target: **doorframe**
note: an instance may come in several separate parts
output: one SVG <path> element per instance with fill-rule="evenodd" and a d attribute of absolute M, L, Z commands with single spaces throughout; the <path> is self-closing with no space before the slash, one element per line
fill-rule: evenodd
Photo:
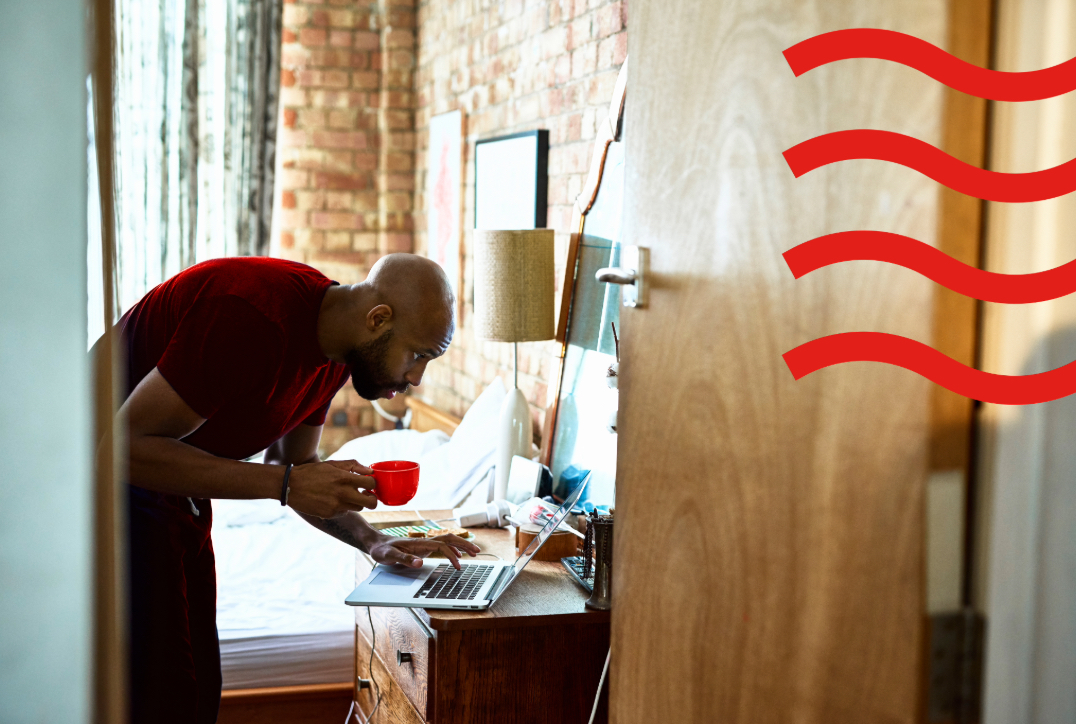
<path fill-rule="evenodd" d="M 1055 536 L 1058 517 L 1071 508 L 1050 498 L 1067 489 L 1059 481 L 1076 462 L 1071 443 L 1057 423 L 1058 416 L 1076 414 L 1076 401 L 1064 400 L 1040 405 L 1009 407 L 985 404 L 978 410 L 976 501 L 973 511 L 974 544 L 971 548 L 970 602 L 987 616 L 983 724 L 1025 724 L 1072 719 L 1076 712 L 1076 697 L 1050 680 L 1050 670 L 1076 665 L 1076 627 L 1058 624 L 1057 604 L 1076 606 L 1076 583 L 1059 581 L 1053 573 L 1076 555 L 1076 551 Z M 983 305 L 980 369 L 1007 375 L 1022 375 L 1060 366 L 1059 356 L 1073 354 L 1062 333 L 1076 326 L 1076 300 L 1066 298 L 1034 305 Z M 1063 198 L 1031 204 L 988 204 L 984 269 L 1013 275 L 1048 269 L 1076 257 L 1076 241 L 1061 232 L 1076 222 L 1076 198 Z M 1076 156 L 1076 139 L 1062 131 L 1076 124 L 1076 98 L 1064 97 L 1032 103 L 992 104 L 989 169 L 1005 172 L 1023 172 L 1050 167 Z M 1029 71 L 1051 66 L 1076 55 L 1076 12 L 1067 0 L 998 0 L 994 68 L 1007 71 Z M 1057 661 L 1058 652 L 1070 652 L 1068 662 Z"/>

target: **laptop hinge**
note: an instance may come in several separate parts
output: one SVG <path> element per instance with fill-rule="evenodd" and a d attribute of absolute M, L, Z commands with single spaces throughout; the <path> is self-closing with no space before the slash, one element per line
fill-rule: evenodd
<path fill-rule="evenodd" d="M 929 620 L 929 655 L 926 723 L 979 724 L 981 711 L 984 623 L 983 616 L 968 608 L 961 611 L 930 615 Z"/>
<path fill-rule="evenodd" d="M 487 597 L 491 602 L 498 596 L 502 589 L 507 585 L 508 581 L 504 577 L 515 569 L 511 566 L 507 566 L 502 568 L 490 589 L 490 593 Z"/>

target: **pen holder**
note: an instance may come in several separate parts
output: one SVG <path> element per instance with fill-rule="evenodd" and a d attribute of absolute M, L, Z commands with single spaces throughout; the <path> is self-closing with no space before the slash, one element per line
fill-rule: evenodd
<path fill-rule="evenodd" d="M 609 610 L 611 605 L 612 558 L 613 546 L 613 526 L 614 520 L 612 515 L 591 514 L 587 520 L 587 530 L 584 548 L 584 577 L 588 575 L 593 556 L 594 574 L 592 595 L 585 603 L 586 607 L 599 610 Z"/>

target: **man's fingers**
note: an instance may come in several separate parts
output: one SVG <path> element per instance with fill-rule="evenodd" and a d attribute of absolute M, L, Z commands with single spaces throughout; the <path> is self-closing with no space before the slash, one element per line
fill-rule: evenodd
<path fill-rule="evenodd" d="M 326 461 L 326 463 L 336 468 L 357 474 L 367 476 L 374 472 L 370 468 L 361 464 L 354 460 L 335 460 L 331 461 Z"/>
<path fill-rule="evenodd" d="M 403 565 L 411 567 L 418 567 L 422 565 L 422 558 L 414 555 L 406 551 L 401 550 L 395 547 L 389 547 L 385 555 L 386 563 Z"/>
<path fill-rule="evenodd" d="M 458 552 L 451 546 L 444 542 L 434 539 L 426 539 L 401 539 L 400 548 L 404 548 L 413 553 L 418 553 L 424 556 L 434 552 L 439 552 L 444 554 L 450 561 L 455 568 L 461 569 L 458 558 Z"/>
<path fill-rule="evenodd" d="M 473 557 L 481 550 L 478 546 L 463 539 L 455 535 L 449 534 L 445 534 L 440 536 L 436 536 L 433 540 L 443 541 L 451 545 L 459 551 L 464 552 Z"/>
<path fill-rule="evenodd" d="M 437 550 L 445 554 L 455 568 L 459 570 L 461 566 L 459 562 L 458 553 L 454 548 L 446 543 L 434 539 L 433 541 L 437 546 Z"/>
<path fill-rule="evenodd" d="M 350 486 L 372 490 L 376 487 L 376 479 L 368 475 L 362 475 L 353 480 L 348 480 L 347 483 Z"/>
<path fill-rule="evenodd" d="M 376 496 L 372 493 L 363 493 L 356 489 L 346 488 L 341 495 L 341 502 L 352 510 L 360 511 L 364 509 L 371 509 L 376 508 L 377 502 Z"/>

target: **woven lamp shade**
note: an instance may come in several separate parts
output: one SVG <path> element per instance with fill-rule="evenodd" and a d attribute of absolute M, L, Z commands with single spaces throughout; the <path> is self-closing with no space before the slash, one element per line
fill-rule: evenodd
<path fill-rule="evenodd" d="M 554 232 L 550 229 L 504 231 L 475 230 L 474 235 L 474 307 L 476 336 L 482 339 L 504 342 L 522 342 L 546 340 L 554 338 Z"/>

